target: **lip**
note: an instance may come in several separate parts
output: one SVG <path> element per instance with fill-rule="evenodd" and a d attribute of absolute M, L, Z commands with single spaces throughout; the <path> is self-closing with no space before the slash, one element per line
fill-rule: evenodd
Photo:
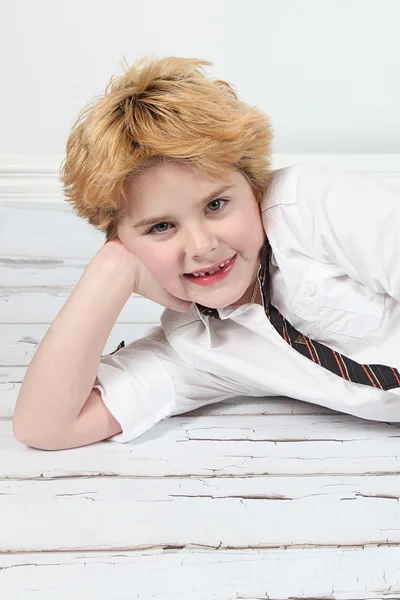
<path fill-rule="evenodd" d="M 189 275 L 184 275 L 184 277 L 192 283 L 196 285 L 205 286 L 209 286 L 217 284 L 221 282 L 228 277 L 234 268 L 236 261 L 237 255 L 234 255 L 230 260 L 227 265 L 212 275 L 199 276 Z"/>
<path fill-rule="evenodd" d="M 189 273 L 185 273 L 185 275 L 190 275 L 200 273 L 204 273 L 210 271 L 215 268 L 219 266 L 221 264 L 229 261 L 233 259 L 235 255 L 232 256 L 232 257 L 224 259 L 225 260 L 219 261 L 213 265 L 206 268 L 196 270 Z"/>

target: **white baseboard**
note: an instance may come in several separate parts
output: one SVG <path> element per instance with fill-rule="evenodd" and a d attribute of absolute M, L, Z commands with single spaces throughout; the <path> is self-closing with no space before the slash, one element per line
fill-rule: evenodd
<path fill-rule="evenodd" d="M 70 205 L 64 201 L 59 180 L 60 167 L 64 157 L 59 155 L 2 154 L 0 158 L 0 204 L 5 205 L 33 201 L 42 204 L 53 204 L 62 210 L 71 210 Z M 273 159 L 274 170 L 296 164 L 316 164 L 338 166 L 353 171 L 361 172 L 383 177 L 389 180 L 400 180 L 400 154 L 274 154 Z"/>

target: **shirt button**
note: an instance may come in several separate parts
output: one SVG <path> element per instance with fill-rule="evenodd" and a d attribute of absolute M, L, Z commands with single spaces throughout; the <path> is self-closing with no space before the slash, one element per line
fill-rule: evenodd
<path fill-rule="evenodd" d="M 316 289 L 314 285 L 310 285 L 308 288 L 308 295 L 312 297 L 315 296 L 316 293 Z"/>

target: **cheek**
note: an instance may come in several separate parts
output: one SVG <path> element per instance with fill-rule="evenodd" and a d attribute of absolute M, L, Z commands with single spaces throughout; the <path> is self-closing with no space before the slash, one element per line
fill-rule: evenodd
<path fill-rule="evenodd" d="M 147 236 L 141 236 L 133 237 L 131 232 L 128 227 L 124 225 L 118 229 L 118 236 L 121 241 L 133 255 L 137 257 L 139 261 L 143 263 L 153 276 L 166 288 L 170 287 L 176 276 L 177 267 L 173 252 L 169 252 L 165 244 L 158 243 Z"/>
<path fill-rule="evenodd" d="M 246 215 L 240 215 L 235 221 L 230 223 L 229 228 L 226 232 L 226 240 L 230 242 L 230 244 L 234 249 L 235 245 L 239 249 L 248 250 L 252 251 L 253 247 L 256 252 L 263 243 L 265 235 L 263 226 L 259 213 L 249 214 L 248 211 Z"/>
<path fill-rule="evenodd" d="M 165 252 L 154 252 L 153 248 L 151 254 L 146 252 L 143 258 L 143 262 L 155 277 L 161 282 L 169 279 L 174 267 Z"/>
<path fill-rule="evenodd" d="M 172 275 L 176 272 L 177 266 L 173 259 L 173 257 L 162 244 L 152 243 L 147 243 L 147 238 L 139 238 L 131 243 L 130 249 L 135 256 L 141 261 L 158 281 L 163 284 L 173 279 Z"/>

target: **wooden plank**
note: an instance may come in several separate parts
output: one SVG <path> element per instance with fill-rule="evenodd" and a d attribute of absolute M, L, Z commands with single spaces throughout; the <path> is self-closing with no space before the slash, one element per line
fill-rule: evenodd
<path fill-rule="evenodd" d="M 399 511 L 400 476 L 383 476 L 257 477 L 160 477 L 128 477 L 61 478 L 44 481 L 4 480 L 0 482 L 0 548 L 2 552 L 77 551 L 106 551 L 112 548 L 120 550 L 144 550 L 167 546 L 216 549 L 274 548 L 278 547 L 361 546 L 375 544 L 400 544 Z"/>
<path fill-rule="evenodd" d="M 179 477 L 192 476 L 213 478 L 217 476 L 236 477 L 310 475 L 319 476 L 331 474 L 400 474 L 399 455 L 399 429 L 396 425 L 364 421 L 347 415 L 296 415 L 288 416 L 276 415 L 246 416 L 205 414 L 197 416 L 190 413 L 163 420 L 128 444 L 106 441 L 72 450 L 45 452 L 22 445 L 13 437 L 11 421 L 0 421 L 0 451 L 3 457 L 12 457 L 0 462 L 0 478 L 43 479 L 66 476 L 70 477 L 115 476 L 138 477 Z"/>
<path fill-rule="evenodd" d="M 23 202 L 24 198 L 21 198 L 22 202 L 15 200 L 8 205 L 4 202 L 0 201 L 0 256 L 9 257 L 18 257 L 47 258 L 52 260 L 59 259 L 63 260 L 65 257 L 90 259 L 104 244 L 106 236 L 102 233 L 96 230 L 84 220 L 76 216 L 67 204 L 50 203 L 46 205 L 40 204 L 36 205 L 34 200 L 30 202 Z"/>
<path fill-rule="evenodd" d="M 108 552 L 35 553 L 0 555 L 0 589 L 7 600 L 30 600 L 37 591 L 41 600 L 70 600 L 152 598 L 160 600 L 211 600 L 251 599 L 288 600 L 332 600 L 400 599 L 400 547 L 381 547 L 318 548 L 255 550 L 217 551 L 170 548 L 132 552 L 115 550 Z"/>
<path fill-rule="evenodd" d="M 16 255 L 9 256 L 5 255 L 0 256 L 0 274 L 2 285 L 2 289 L 15 288 L 39 290 L 47 285 L 58 286 L 62 289 L 71 289 L 78 281 L 89 262 L 89 258 L 77 257 L 52 257 Z"/>

